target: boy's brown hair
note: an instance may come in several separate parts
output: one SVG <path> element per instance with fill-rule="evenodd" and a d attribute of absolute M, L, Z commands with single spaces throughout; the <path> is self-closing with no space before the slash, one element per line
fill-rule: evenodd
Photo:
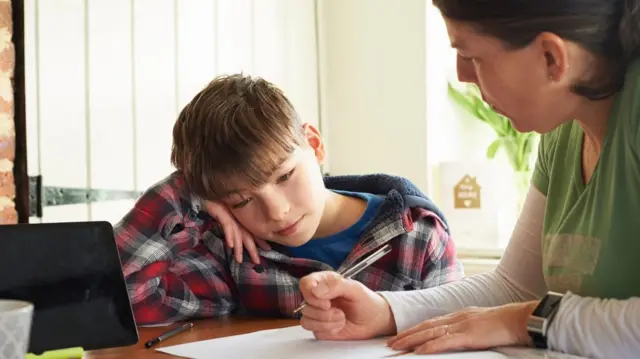
<path fill-rule="evenodd" d="M 302 144 L 302 125 L 292 105 L 280 89 L 264 79 L 240 74 L 218 76 L 190 101 L 181 112 L 173 128 L 173 143 L 171 157 L 172 164 L 181 172 L 190 191 L 202 198 L 210 200 L 218 199 L 236 189 L 239 184 L 257 187 L 267 182 L 296 146 Z"/>

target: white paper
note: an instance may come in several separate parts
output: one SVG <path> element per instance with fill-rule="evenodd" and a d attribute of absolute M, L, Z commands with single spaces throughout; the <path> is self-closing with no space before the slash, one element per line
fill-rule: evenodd
<path fill-rule="evenodd" d="M 540 349 L 526 348 L 506 347 L 496 349 L 496 351 L 506 355 L 510 358 L 527 359 L 582 359 L 580 358 L 587 359 L 585 358 L 571 355 L 547 350 Z"/>
<path fill-rule="evenodd" d="M 329 359 L 333 358 L 366 359 L 384 358 L 399 353 L 385 346 L 386 339 L 377 339 L 362 341 L 320 341 L 315 339 L 312 333 L 298 326 L 281 329 L 266 330 L 247 334 L 196 342 L 156 349 L 158 351 L 177 356 L 195 359 Z M 509 357 L 496 352 L 484 351 L 482 352 L 472 352 L 456 353 L 422 356 L 426 358 L 459 359 L 505 359 Z M 394 357 L 400 359 L 415 356 L 410 354 Z"/>

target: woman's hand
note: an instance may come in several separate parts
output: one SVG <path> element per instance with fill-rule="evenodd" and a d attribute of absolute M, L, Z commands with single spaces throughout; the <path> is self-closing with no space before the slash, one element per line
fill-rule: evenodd
<path fill-rule="evenodd" d="M 317 339 L 324 340 L 354 340 L 367 339 L 382 335 L 393 335 L 396 331 L 394 319 L 390 308 L 386 300 L 380 295 L 370 290 L 362 284 L 353 280 L 347 279 L 334 272 L 328 271 L 313 273 L 301 279 L 300 284 L 300 289 L 307 305 L 302 311 L 301 326 L 305 329 L 312 331 Z"/>
<path fill-rule="evenodd" d="M 429 354 L 462 350 L 482 350 L 501 346 L 514 345 L 530 345 L 531 343 L 526 327 L 527 318 L 535 308 L 538 302 L 528 302 L 526 303 L 519 303 L 490 308 L 470 308 L 444 316 L 428 320 L 389 339 L 388 344 L 392 349 L 407 351 L 413 351 L 418 354 Z"/>
<path fill-rule="evenodd" d="M 234 257 L 238 263 L 242 263 L 243 255 L 243 248 L 247 250 L 252 260 L 255 264 L 259 264 L 260 260 L 256 244 L 264 250 L 270 250 L 271 248 L 267 242 L 261 239 L 256 238 L 237 222 L 235 218 L 228 209 L 225 204 L 219 202 L 205 201 L 205 209 L 211 216 L 219 222 L 225 235 L 225 239 L 229 247 L 234 249 Z"/>

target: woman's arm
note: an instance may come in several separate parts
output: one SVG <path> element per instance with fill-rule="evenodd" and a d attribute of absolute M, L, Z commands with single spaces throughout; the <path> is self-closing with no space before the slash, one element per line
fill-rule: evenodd
<path fill-rule="evenodd" d="M 581 297 L 568 292 L 562 300 L 558 313 L 550 328 L 549 335 L 549 345 L 551 349 L 594 358 L 637 358 L 640 354 L 640 298 L 633 298 L 626 300 L 602 299 Z"/>
<path fill-rule="evenodd" d="M 542 272 L 541 247 L 541 237 L 545 210 L 546 198 L 537 188 L 531 186 L 508 246 L 498 266 L 495 271 L 474 276 L 438 287 L 425 290 L 402 292 L 385 292 L 381 293 L 389 303 L 393 313 L 398 331 L 402 331 L 430 318 L 471 306 L 486 307 L 536 299 L 542 296 L 547 291 Z"/>

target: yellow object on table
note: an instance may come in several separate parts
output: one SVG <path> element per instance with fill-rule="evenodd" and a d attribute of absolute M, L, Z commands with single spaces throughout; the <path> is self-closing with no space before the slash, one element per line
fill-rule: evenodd
<path fill-rule="evenodd" d="M 83 358 L 84 352 L 82 347 L 75 347 L 71 348 L 63 349 L 43 352 L 41 355 L 38 355 L 30 353 L 27 354 L 25 359 L 79 359 Z"/>

